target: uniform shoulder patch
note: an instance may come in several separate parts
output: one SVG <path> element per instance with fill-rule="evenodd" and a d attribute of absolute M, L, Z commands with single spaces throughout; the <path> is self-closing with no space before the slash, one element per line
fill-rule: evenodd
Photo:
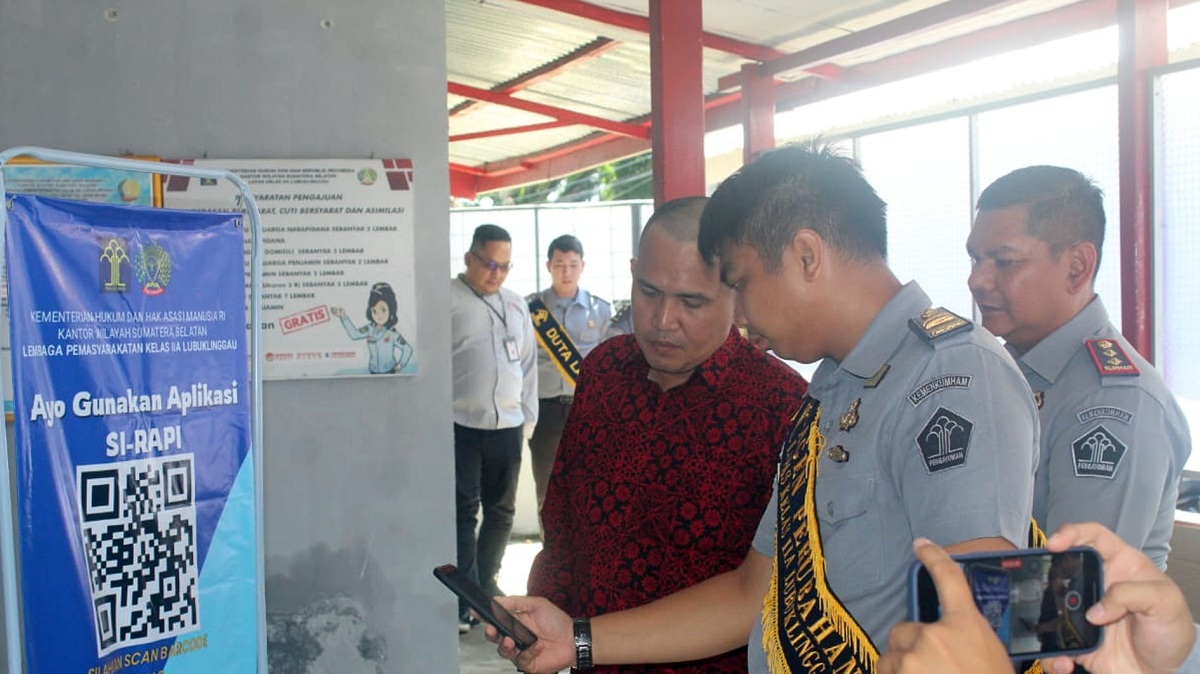
<path fill-rule="evenodd" d="M 610 322 L 617 325 L 631 310 L 631 301 L 627 300 L 617 300 L 612 305 L 613 314 Z"/>
<path fill-rule="evenodd" d="M 926 469 L 931 474 L 965 464 L 969 445 L 973 429 L 973 423 L 960 415 L 943 407 L 939 407 L 918 434 L 916 438 Z"/>
<path fill-rule="evenodd" d="M 909 394 L 908 399 L 914 407 L 918 405 L 930 396 L 944 389 L 953 388 L 966 389 L 971 387 L 972 375 L 956 374 L 954 375 L 944 375 L 928 380 Z"/>
<path fill-rule="evenodd" d="M 1100 338 L 1087 340 L 1085 344 L 1095 366 L 1101 376 L 1129 376 L 1141 374 L 1139 370 L 1117 340 Z"/>
<path fill-rule="evenodd" d="M 1099 425 L 1077 438 L 1072 445 L 1075 474 L 1079 477 L 1096 477 L 1113 479 L 1127 449 L 1126 445 L 1103 425 Z"/>
<path fill-rule="evenodd" d="M 972 322 L 946 309 L 939 307 L 927 309 L 918 317 L 910 319 L 910 327 L 927 341 L 931 342 L 937 339 L 971 328 Z"/>
<path fill-rule="evenodd" d="M 1131 412 L 1114 406 L 1096 406 L 1078 412 L 1076 416 L 1081 424 L 1087 424 L 1102 418 L 1116 420 L 1128 425 L 1132 423 L 1133 415 Z"/>

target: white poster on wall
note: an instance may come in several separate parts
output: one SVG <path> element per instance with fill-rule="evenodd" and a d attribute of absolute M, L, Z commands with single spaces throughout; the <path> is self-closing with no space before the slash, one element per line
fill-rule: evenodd
<path fill-rule="evenodd" d="M 186 161 L 198 167 L 227 169 L 239 175 L 251 188 L 261 213 L 264 242 L 263 283 L 263 329 L 264 379 L 400 374 L 409 375 L 417 373 L 416 327 L 413 226 L 412 160 L 203 160 Z M 229 181 L 215 181 L 167 175 L 163 191 L 165 207 L 198 210 L 240 210 L 240 194 Z"/>

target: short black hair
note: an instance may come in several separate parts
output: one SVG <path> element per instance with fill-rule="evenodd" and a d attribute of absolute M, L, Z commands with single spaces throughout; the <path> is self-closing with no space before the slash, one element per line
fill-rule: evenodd
<path fill-rule="evenodd" d="M 1067 247 L 1082 241 L 1092 242 L 1097 252 L 1097 271 L 1105 234 L 1106 218 L 1103 206 L 1103 193 L 1095 183 L 1078 171 L 1058 166 L 1036 165 L 1015 170 L 991 183 L 980 195 L 977 202 L 977 211 L 989 211 L 1019 206 L 1027 209 L 1027 230 L 1029 234 L 1046 242 L 1055 256 L 1059 255 Z"/>
<path fill-rule="evenodd" d="M 391 328 L 397 324 L 398 320 L 397 313 L 398 307 L 396 295 L 390 284 L 384 282 L 374 283 L 370 290 L 366 312 L 367 324 L 372 324 L 374 320 L 372 314 L 372 307 L 380 301 L 384 301 L 389 310 L 389 318 L 385 323 L 384 327 Z"/>
<path fill-rule="evenodd" d="M 866 179 L 854 161 L 819 143 L 789 145 L 766 153 L 722 182 L 710 199 L 701 218 L 699 245 L 704 259 L 713 259 L 724 244 L 749 245 L 754 249 L 768 271 L 777 271 L 782 259 L 782 254 L 800 229 L 812 230 L 831 246 L 854 259 L 887 259 L 886 205 Z"/>
<path fill-rule="evenodd" d="M 582 244 L 578 238 L 570 234 L 564 234 L 552 240 L 547 250 L 547 260 L 551 259 L 555 251 L 566 253 L 576 253 L 582 258 L 584 255 Z"/>
<path fill-rule="evenodd" d="M 699 228 L 699 218 L 708 201 L 708 197 L 702 196 L 690 196 L 673 199 L 664 203 L 658 207 L 647 221 L 641 234 L 652 228 L 661 228 L 677 241 L 688 242 L 697 240 Z"/>
<path fill-rule="evenodd" d="M 470 251 L 477 252 L 481 250 L 489 243 L 495 241 L 507 242 L 511 243 L 512 239 L 507 230 L 495 224 L 481 224 L 474 231 L 470 248 Z"/>

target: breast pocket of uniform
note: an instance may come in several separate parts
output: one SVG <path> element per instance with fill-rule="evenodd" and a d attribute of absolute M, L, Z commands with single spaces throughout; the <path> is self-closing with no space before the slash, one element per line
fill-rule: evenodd
<path fill-rule="evenodd" d="M 596 344 L 601 340 L 608 322 L 594 319 L 590 319 L 581 332 L 578 341 L 583 344 Z"/>
<path fill-rule="evenodd" d="M 837 470 L 826 470 L 819 476 L 816 503 L 822 544 L 828 578 L 834 592 L 845 602 L 877 592 L 882 578 L 881 549 L 881 517 L 876 500 L 876 477 L 872 475 L 837 474 Z"/>

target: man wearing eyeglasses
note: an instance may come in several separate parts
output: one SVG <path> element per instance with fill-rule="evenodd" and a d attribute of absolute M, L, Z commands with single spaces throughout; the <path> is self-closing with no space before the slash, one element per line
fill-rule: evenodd
<path fill-rule="evenodd" d="M 535 338 L 526 303 L 520 295 L 502 286 L 511 268 L 512 248 L 510 233 L 498 226 L 484 223 L 475 230 L 469 251 L 464 256 L 466 270 L 451 281 L 451 301 L 457 544 L 457 565 L 492 595 L 500 595 L 496 579 L 512 528 L 523 440 L 531 433 L 538 416 Z M 470 630 L 471 621 L 465 605 L 460 604 L 460 634 Z M 476 534 L 479 511 L 482 505 L 482 521 Z"/>
<path fill-rule="evenodd" d="M 540 347 L 538 351 L 538 423 L 529 442 L 530 446 L 540 523 L 540 513 L 557 450 L 573 399 L 580 363 L 603 338 L 612 316 L 611 304 L 580 287 L 580 278 L 585 267 L 582 242 L 574 235 L 564 234 L 554 239 L 548 247 L 546 266 L 551 276 L 551 287 L 527 297 L 536 337 Z"/>

